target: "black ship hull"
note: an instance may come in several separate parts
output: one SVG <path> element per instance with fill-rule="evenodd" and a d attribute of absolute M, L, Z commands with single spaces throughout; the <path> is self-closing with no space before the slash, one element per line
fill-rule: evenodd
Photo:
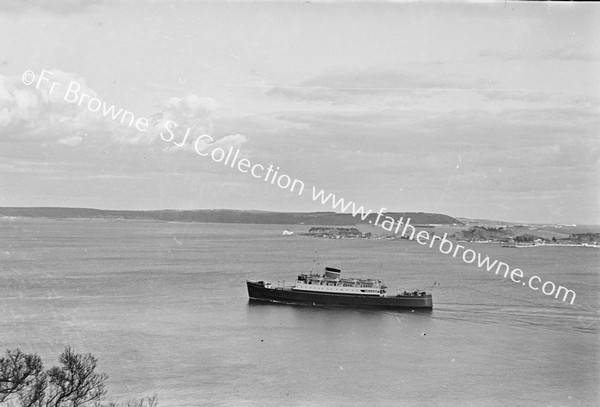
<path fill-rule="evenodd" d="M 432 298 L 431 294 L 417 295 L 377 296 L 371 296 L 343 293 L 334 293 L 312 292 L 299 290 L 295 290 L 290 287 L 266 287 L 262 281 L 247 281 L 248 293 L 251 301 L 260 301 L 289 304 L 322 306 L 335 307 L 358 308 L 401 309 L 418 309 L 431 310 L 433 306 Z"/>

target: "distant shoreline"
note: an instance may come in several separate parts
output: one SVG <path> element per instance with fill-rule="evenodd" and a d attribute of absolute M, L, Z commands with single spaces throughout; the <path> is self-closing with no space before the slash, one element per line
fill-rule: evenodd
<path fill-rule="evenodd" d="M 408 238 L 392 234 L 372 233 L 368 227 L 372 225 L 362 223 L 346 224 L 327 222 L 320 222 L 319 220 L 332 220 L 329 215 L 343 215 L 332 213 L 305 213 L 304 215 L 314 215 L 310 220 L 316 223 L 285 223 L 282 218 L 275 222 L 267 222 L 253 221 L 247 218 L 242 222 L 214 220 L 173 220 L 148 217 L 94 216 L 85 217 L 81 216 L 51 216 L 39 214 L 35 216 L 19 215 L 15 216 L 7 215 L 0 209 L 0 221 L 32 220 L 36 219 L 54 221 L 77 222 L 117 222 L 121 221 L 130 222 L 160 222 L 176 224 L 190 224 L 188 223 L 223 225 L 259 225 L 312 227 L 307 232 L 295 234 L 301 236 L 332 239 L 403 240 Z M 533 244 L 523 243 L 507 243 L 506 241 L 490 240 L 464 239 L 456 235 L 475 228 L 465 224 L 457 225 L 414 225 L 417 230 L 437 229 L 442 231 L 439 235 L 448 230 L 458 230 L 458 232 L 448 237 L 458 242 L 493 245 L 500 245 L 504 248 L 514 248 L 565 247 L 600 248 L 597 237 L 595 242 L 588 242 L 576 243 L 570 238 L 564 243 L 546 241 Z M 314 229 L 324 229 L 323 233 L 315 233 Z M 354 226 L 354 228 L 345 228 L 339 226 Z M 292 236 L 294 232 L 287 234 L 283 236 Z M 273 211 L 274 215 L 282 215 Z M 339 218 L 333 221 L 340 222 Z M 215 213 L 221 210 L 214 210 Z"/>
<path fill-rule="evenodd" d="M 587 243 L 578 244 L 568 243 L 562 244 L 556 243 L 556 244 L 552 243 L 551 244 L 547 244 L 525 245 L 509 245 L 503 244 L 503 248 L 528 248 L 551 247 L 574 247 L 595 248 L 600 248 L 600 245 L 586 244 Z"/>
<path fill-rule="evenodd" d="M 367 224 L 374 219 L 375 215 L 359 219 L 348 213 L 322 212 L 278 212 L 243 210 L 215 209 L 187 210 L 150 210 L 146 211 L 128 210 L 104 210 L 85 208 L 31 207 L 27 208 L 11 207 L 1 207 L 0 212 L 0 217 L 17 217 L 66 219 L 70 218 L 148 220 L 176 222 L 221 223 L 254 224 L 307 225 L 317 225 L 350 226 L 360 224 Z M 415 223 L 426 225 L 440 225 L 447 226 L 464 224 L 455 218 L 442 214 L 415 212 L 387 212 L 386 215 L 399 219 L 400 217 L 409 218 Z"/>

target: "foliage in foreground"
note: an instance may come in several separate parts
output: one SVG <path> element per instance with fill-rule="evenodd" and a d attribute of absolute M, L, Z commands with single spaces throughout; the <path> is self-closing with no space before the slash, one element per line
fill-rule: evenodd
<path fill-rule="evenodd" d="M 15 407 L 157 407 L 157 396 L 123 404 L 110 403 L 101 405 L 100 401 L 106 393 L 105 384 L 108 377 L 105 373 L 96 373 L 97 359 L 90 354 L 77 354 L 68 346 L 59 357 L 60 366 L 55 366 L 48 370 L 44 370 L 41 358 L 34 354 L 26 354 L 19 350 L 7 350 L 5 356 L 0 359 L 0 406 Z"/>

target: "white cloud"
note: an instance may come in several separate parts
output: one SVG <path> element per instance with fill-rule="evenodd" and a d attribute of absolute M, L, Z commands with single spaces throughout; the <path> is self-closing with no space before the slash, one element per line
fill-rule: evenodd
<path fill-rule="evenodd" d="M 82 137 L 78 135 L 74 136 L 68 137 L 61 139 L 58 140 L 58 143 L 73 147 L 79 145 L 82 141 Z"/>
<path fill-rule="evenodd" d="M 162 119 L 160 123 L 164 125 L 168 119 L 175 122 L 179 128 L 187 128 L 204 133 L 208 133 L 212 132 L 213 124 L 211 117 L 212 113 L 218 108 L 218 102 L 214 99 L 207 97 L 200 97 L 196 95 L 189 95 L 182 98 L 173 97 L 169 98 L 163 102 Z"/>
<path fill-rule="evenodd" d="M 170 143 L 166 146 L 165 151 L 180 151 L 184 150 L 191 151 L 195 150 L 193 144 L 198 136 L 206 134 L 210 136 L 213 132 L 213 122 L 212 115 L 219 105 L 215 99 L 208 97 L 202 97 L 192 94 L 182 98 L 176 97 L 170 97 L 162 103 L 163 110 L 149 118 L 151 126 L 147 133 L 146 140 L 157 141 L 164 143 Z M 232 143 L 239 145 L 247 140 L 244 136 L 237 135 L 223 137 L 218 143 Z M 143 138 L 138 135 L 137 142 L 141 142 Z M 182 141 L 186 141 L 184 145 L 178 146 Z"/>
<path fill-rule="evenodd" d="M 168 129 L 174 133 L 174 142 L 180 141 L 188 131 L 190 140 L 202 134 L 211 134 L 213 130 L 212 113 L 220 106 L 215 99 L 192 94 L 184 97 L 170 97 L 162 102 L 162 111 L 148 118 L 148 126 L 136 127 L 136 121 L 144 118 L 134 114 L 125 106 L 115 106 L 87 86 L 84 79 L 74 74 L 56 70 L 45 72 L 46 80 L 38 81 L 41 73 L 37 72 L 32 84 L 26 86 L 21 77 L 12 77 L 0 76 L 0 141 L 23 142 L 52 142 L 73 147 L 82 144 L 84 134 L 99 133 L 110 134 L 109 140 L 118 144 L 133 145 L 148 145 L 157 141 L 164 143 L 160 136 L 161 132 L 169 136 Z M 238 145 L 246 141 L 242 135 L 224 137 L 218 143 Z M 114 112 L 103 115 L 112 107 Z M 89 95 L 86 99 L 81 99 L 84 94 Z"/>
<path fill-rule="evenodd" d="M 41 12 L 47 12 L 58 15 L 69 16 L 76 12 L 81 12 L 89 9 L 92 10 L 94 6 L 101 4 L 102 0 L 89 0 L 85 1 L 75 0 L 30 0 L 26 1 L 12 0 L 5 0 L 0 7 L 0 12 L 7 12 L 18 13 L 25 12 L 29 10 L 35 10 Z"/>
<path fill-rule="evenodd" d="M 8 77 L 0 75 L 0 141 L 18 141 L 22 142 L 33 141 L 57 141 L 87 132 L 91 129 L 102 127 L 100 117 L 83 106 L 79 106 L 75 103 L 69 103 L 65 98 L 66 92 L 72 81 L 80 86 L 80 94 L 85 93 L 95 98 L 96 93 L 88 87 L 83 79 L 73 74 L 57 70 L 53 70 L 44 75 L 49 80 L 37 82 L 40 72 L 36 73 L 36 80 L 30 85 L 25 85 L 20 77 Z M 52 82 L 58 83 L 52 88 Z"/>
<path fill-rule="evenodd" d="M 240 134 L 234 134 L 236 135 L 231 135 L 223 137 L 215 142 L 213 145 L 214 148 L 218 148 L 227 149 L 230 147 L 234 148 L 239 147 L 243 144 L 248 141 L 248 137 Z"/>
<path fill-rule="evenodd" d="M 488 48 L 479 52 L 479 56 L 485 58 L 491 58 L 507 60 L 540 60 L 575 61 L 590 62 L 600 60 L 600 52 L 592 47 L 573 42 L 571 43 L 565 43 L 558 45 L 549 46 L 545 48 L 524 47 L 500 48 Z"/>

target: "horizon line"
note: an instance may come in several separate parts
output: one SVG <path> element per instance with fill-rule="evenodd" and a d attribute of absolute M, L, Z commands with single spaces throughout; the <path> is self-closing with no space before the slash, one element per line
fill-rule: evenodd
<path fill-rule="evenodd" d="M 108 211 L 131 212 L 151 212 L 170 211 L 174 212 L 195 211 L 226 211 L 249 212 L 267 213 L 290 214 L 324 214 L 347 215 L 352 216 L 352 213 L 328 211 L 278 211 L 255 209 L 204 208 L 188 209 L 173 209 L 169 208 L 153 209 L 102 209 L 90 207 L 51 206 L 0 206 L 0 210 L 5 209 L 54 209 Z M 547 225 L 570 226 L 593 226 L 600 227 L 600 224 L 574 223 L 570 224 L 554 222 L 533 222 L 511 221 L 500 220 L 481 218 L 474 218 L 462 216 L 454 216 L 436 212 L 412 211 L 386 211 L 382 213 L 392 214 L 397 213 L 403 214 L 410 213 L 420 214 L 441 215 L 448 216 L 460 221 L 462 219 L 481 222 L 485 221 L 493 223 L 499 223 L 533 225 Z"/>

